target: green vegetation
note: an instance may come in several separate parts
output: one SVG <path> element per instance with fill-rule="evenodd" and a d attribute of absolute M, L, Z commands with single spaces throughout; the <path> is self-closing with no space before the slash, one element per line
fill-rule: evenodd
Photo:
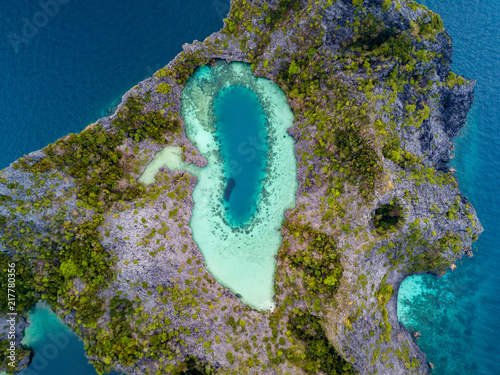
<path fill-rule="evenodd" d="M 460 253 L 463 246 L 459 234 L 454 234 L 448 231 L 448 233 L 432 244 L 427 246 L 426 250 L 422 252 L 422 253 L 411 258 L 407 271 L 412 273 L 421 272 L 433 272 L 437 274 L 444 274 L 451 264 L 451 262 L 445 254 L 450 250 L 455 254 Z"/>
<path fill-rule="evenodd" d="M 402 206 L 399 202 L 397 198 L 394 198 L 389 204 L 385 204 L 376 209 L 374 215 L 373 222 L 378 232 L 382 234 L 388 231 L 392 231 L 396 230 L 401 229 L 404 223 L 404 210 Z"/>
<path fill-rule="evenodd" d="M 370 143 L 373 143 L 367 130 L 371 125 L 371 121 L 367 114 L 368 107 L 367 103 L 358 103 L 352 99 L 352 94 L 346 86 L 322 69 L 329 56 L 316 54 L 312 49 L 306 58 L 295 60 L 288 66 L 284 66 L 276 79 L 284 91 L 288 93 L 289 99 L 293 103 L 297 103 L 297 109 L 304 109 L 298 116 L 303 116 L 306 122 L 317 127 L 315 155 L 325 159 L 328 171 L 337 172 L 346 181 L 358 185 L 360 193 L 367 199 L 373 194 L 376 181 L 380 178 L 382 170 L 378 155 Z M 335 108 L 326 107 L 322 101 L 318 101 L 318 96 L 330 99 L 336 103 Z M 329 90 L 321 91 L 320 86 L 326 86 Z"/>
<path fill-rule="evenodd" d="M 171 93 L 172 89 L 172 85 L 170 85 L 164 82 L 161 82 L 163 83 L 158 84 L 156 91 L 157 93 L 161 93 L 165 95 Z"/>
<path fill-rule="evenodd" d="M 403 342 L 401 349 L 397 347 L 394 351 L 394 354 L 403 362 L 407 370 L 415 368 L 420 367 L 420 363 L 416 357 L 413 357 L 410 361 L 410 354 L 409 345 L 404 343 Z"/>
<path fill-rule="evenodd" d="M 405 150 L 400 149 L 400 142 L 399 138 L 392 138 L 385 144 L 382 150 L 384 157 L 393 161 L 398 164 L 401 168 L 406 169 L 416 169 L 422 161 L 414 155 Z"/>
<path fill-rule="evenodd" d="M 166 137 L 173 132 L 178 132 L 180 129 L 180 121 L 177 119 L 169 119 L 165 117 L 158 111 L 146 109 L 142 100 L 135 96 L 129 96 L 123 107 L 117 114 L 117 118 L 112 121 L 113 126 L 119 129 L 137 142 L 145 139 L 150 138 L 160 143 L 165 143 Z M 166 86 L 162 86 L 163 91 Z"/>
<path fill-rule="evenodd" d="M 379 159 L 377 154 L 373 148 L 369 146 L 368 141 L 360 135 L 358 126 L 353 126 L 348 129 L 337 129 L 333 135 L 335 144 L 337 147 L 341 160 L 349 166 L 353 177 L 348 179 L 351 182 L 356 183 L 359 175 L 362 181 L 362 191 L 369 191 L 373 190 L 376 179 L 380 176 L 382 169 L 379 163 Z"/>
<path fill-rule="evenodd" d="M 458 76 L 454 73 L 450 71 L 450 72 L 446 79 L 446 83 L 449 88 L 452 89 L 457 85 L 463 85 L 465 81 L 464 81 L 463 77 L 459 76 Z"/>
<path fill-rule="evenodd" d="M 6 375 L 13 375 L 17 373 L 21 368 L 17 367 L 20 361 L 31 355 L 31 350 L 21 347 L 15 349 L 15 359 L 14 363 L 15 367 L 13 368 L 9 365 L 10 361 L 7 357 L 9 352 L 7 351 L 10 347 L 11 340 L 6 339 L 4 340 L 0 340 L 0 351 L 3 355 L 0 361 L 0 368 L 6 369 Z"/>
<path fill-rule="evenodd" d="M 415 49 L 412 45 L 410 37 L 402 33 L 398 33 L 395 29 L 386 28 L 381 20 L 376 19 L 372 14 L 368 14 L 364 19 L 360 20 L 355 24 L 358 28 L 358 33 L 351 42 L 349 49 L 364 55 L 369 55 L 370 58 L 376 57 L 384 59 L 396 59 L 403 63 L 408 63 L 412 58 L 412 54 L 415 54 Z"/>
<path fill-rule="evenodd" d="M 176 64 L 170 69 L 164 68 L 155 73 L 155 77 L 160 78 L 169 78 L 181 85 L 184 85 L 188 79 L 194 72 L 196 68 L 202 65 L 205 65 L 214 60 L 205 57 L 202 51 L 192 52 L 186 52 L 184 50 L 176 60 Z M 162 85 L 161 92 L 167 89 Z"/>
<path fill-rule="evenodd" d="M 19 313 L 30 309 L 35 304 L 39 297 L 35 291 L 33 276 L 30 268 L 24 257 L 20 256 L 13 258 L 4 253 L 0 252 L 0 285 L 5 286 L 0 291 L 0 312 L 6 313 L 10 311 L 8 306 L 13 306 L 15 311 Z M 15 305 L 8 305 L 8 288 L 15 290 Z M 15 275 L 14 279 L 8 276 L 14 274 Z M 11 283 L 12 279 L 16 282 Z"/>
<path fill-rule="evenodd" d="M 266 14 L 265 21 L 266 25 L 268 26 L 271 31 L 275 30 L 279 22 L 285 20 L 285 14 L 292 11 L 299 12 L 302 2 L 301 0 L 280 0 L 275 10 L 271 10 Z"/>
<path fill-rule="evenodd" d="M 388 317 L 388 311 L 386 308 L 386 306 L 392 296 L 394 292 L 391 284 L 386 284 L 385 282 L 387 274 L 381 282 L 379 289 L 376 294 L 379 309 L 382 313 L 382 320 L 380 323 L 380 327 L 382 331 L 381 339 L 389 343 L 391 341 L 391 337 L 392 327 L 389 322 Z"/>
<path fill-rule="evenodd" d="M 92 220 L 76 225 L 65 219 L 65 215 L 61 213 L 52 217 L 48 225 L 49 237 L 44 233 L 39 233 L 33 228 L 22 222 L 11 222 L 8 227 L 3 228 L 2 241 L 6 246 L 16 251 L 16 256 L 13 260 L 16 264 L 17 275 L 16 288 L 18 297 L 16 310 L 19 314 L 32 306 L 41 297 L 54 307 L 68 311 L 72 311 L 78 324 L 75 328 L 78 332 L 85 330 L 87 334 L 91 335 L 104 311 L 103 299 L 97 297 L 97 293 L 108 284 L 112 276 L 111 266 L 113 262 L 111 256 L 101 245 L 97 229 L 102 223 L 102 217 L 96 214 Z M 12 260 L 2 257 L 2 268 Z M 76 284 L 82 285 L 79 293 L 75 288 Z M 6 299 L 2 299 L 2 310 L 6 311 L 3 303 Z"/>
<path fill-rule="evenodd" d="M 174 374 L 177 373 L 180 375 L 209 375 L 215 373 L 212 369 L 209 364 L 203 362 L 194 356 L 189 356 L 179 367 Z"/>
<path fill-rule="evenodd" d="M 382 8 L 384 12 L 388 10 L 390 9 L 388 8 L 390 8 L 392 4 L 392 0 L 384 0 L 383 5 L 382 3 Z"/>
<path fill-rule="evenodd" d="M 286 354 L 292 358 L 291 362 L 298 367 L 303 369 L 308 374 L 317 374 L 321 372 L 333 375 L 341 375 L 356 374 L 357 372 L 353 369 L 352 365 L 340 356 L 329 341 L 319 319 L 307 311 L 302 311 L 295 308 L 295 314 L 291 316 L 288 325 L 294 337 L 303 342 L 305 346 L 305 350 L 303 354 L 291 350 Z"/>
<path fill-rule="evenodd" d="M 142 191 L 142 187 L 138 185 L 130 174 L 133 164 L 133 159 L 117 149 L 124 137 L 119 134 L 103 130 L 100 124 L 89 128 L 78 134 L 71 134 L 44 149 L 51 164 L 60 170 L 64 170 L 73 178 L 79 186 L 78 197 L 86 206 L 95 208 L 99 212 L 105 212 L 112 203 L 121 200 L 131 200 L 137 197 Z"/>
<path fill-rule="evenodd" d="M 307 242 L 307 249 L 304 251 L 298 251 L 287 256 L 292 267 L 304 271 L 304 284 L 313 295 L 322 294 L 330 296 L 334 295 L 340 282 L 342 275 L 342 267 L 340 263 L 340 256 L 336 248 L 336 243 L 332 237 L 320 232 L 316 231 L 309 227 L 302 225 L 294 225 L 288 221 L 283 224 L 300 243 Z"/>

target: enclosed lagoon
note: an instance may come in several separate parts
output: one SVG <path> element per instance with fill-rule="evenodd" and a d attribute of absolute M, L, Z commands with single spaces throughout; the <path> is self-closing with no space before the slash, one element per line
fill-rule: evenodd
<path fill-rule="evenodd" d="M 164 165 L 173 170 L 183 169 L 197 175 L 198 182 L 193 192 L 194 207 L 190 224 L 194 238 L 204 256 L 206 267 L 220 283 L 230 289 L 241 298 L 243 302 L 258 310 L 270 310 L 274 308 L 273 298 L 274 294 L 273 282 L 276 265 L 275 257 L 282 241 L 280 229 L 286 209 L 295 207 L 295 197 L 298 184 L 293 140 L 286 131 L 293 123 L 293 115 L 283 92 L 272 82 L 266 79 L 253 77 L 249 64 L 217 62 L 214 66 L 201 66 L 187 82 L 182 96 L 182 113 L 185 123 L 187 136 L 208 162 L 205 168 L 181 167 L 180 156 L 173 158 L 169 156 L 162 162 L 156 162 L 154 169 L 148 166 L 140 180 L 150 184 L 160 166 Z M 170 156 L 175 149 L 168 147 L 160 152 Z"/>

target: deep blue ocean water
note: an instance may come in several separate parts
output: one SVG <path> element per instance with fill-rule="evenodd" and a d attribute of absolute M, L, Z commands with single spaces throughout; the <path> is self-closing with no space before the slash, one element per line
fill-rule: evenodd
<path fill-rule="evenodd" d="M 229 7 L 229 0 L 143 0 L 139 1 L 53 0 L 59 7 L 42 7 L 41 3 L 51 3 L 51 0 L 2 0 L 0 8 L 0 146 L 0 170 L 22 155 L 41 148 L 70 132 L 80 132 L 84 127 L 112 111 L 119 103 L 123 94 L 133 86 L 167 64 L 181 50 L 182 44 L 198 39 L 203 40 L 213 32 L 221 28 Z"/>
<path fill-rule="evenodd" d="M 257 95 L 248 88 L 234 85 L 222 90 L 218 95 L 214 103 L 214 113 L 217 118 L 216 127 L 216 133 L 219 140 L 222 156 L 224 160 L 227 180 L 224 195 L 225 205 L 229 222 L 234 225 L 243 225 L 248 222 L 255 210 L 259 199 L 267 161 L 267 152 L 268 146 L 267 142 L 266 119 L 262 106 Z"/>
<path fill-rule="evenodd" d="M 182 44 L 196 40 L 203 40 L 213 32 L 220 29 L 229 9 L 229 0 L 118 0 L 111 1 L 89 0 L 82 1 L 72 0 L 3 0 L 0 9 L 0 170 L 27 153 L 38 149 L 71 132 L 80 132 L 89 124 L 113 111 L 126 91 L 164 66 L 181 50 Z M 69 335 L 69 346 L 41 369 L 32 367 L 30 374 L 43 375 L 96 375 L 92 366 L 87 366 L 82 343 L 74 336 Z M 36 360 L 50 341 L 40 340 L 34 346 Z M 64 327 L 56 325 L 53 333 L 68 333 Z"/>
<path fill-rule="evenodd" d="M 400 301 L 411 307 L 409 316 L 404 316 L 411 330 L 418 330 L 423 334 L 418 343 L 436 367 L 434 373 L 450 375 L 454 374 L 493 375 L 500 374 L 500 227 L 498 216 L 500 207 L 500 0 L 456 0 L 447 2 L 439 0 L 421 0 L 423 4 L 440 14 L 453 39 L 454 50 L 452 67 L 455 72 L 476 80 L 474 105 L 469 115 L 467 125 L 455 141 L 456 149 L 452 166 L 457 169 L 457 175 L 461 189 L 474 205 L 485 230 L 473 247 L 476 255 L 471 259 L 465 258 L 457 264 L 458 268 L 444 277 L 417 276 L 413 287 L 415 292 L 404 301 Z"/>

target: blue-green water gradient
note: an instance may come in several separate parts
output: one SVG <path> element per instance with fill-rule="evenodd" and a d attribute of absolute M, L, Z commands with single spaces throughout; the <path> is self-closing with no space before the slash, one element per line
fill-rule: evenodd
<path fill-rule="evenodd" d="M 419 344 L 435 367 L 434 374 L 451 375 L 459 374 L 490 375 L 500 374 L 500 346 L 497 341 L 500 330 L 500 222 L 498 218 L 500 205 L 500 0 L 457 0 L 450 2 L 435 0 L 421 0 L 423 4 L 442 16 L 445 26 L 452 36 L 454 48 L 452 68 L 455 72 L 476 80 L 474 105 L 469 115 L 467 125 L 455 141 L 456 149 L 452 166 L 456 168 L 461 189 L 474 205 L 485 231 L 473 247 L 475 255 L 472 259 L 466 258 L 457 263 L 458 268 L 441 279 L 430 276 L 417 276 L 403 284 L 403 293 L 400 297 L 400 318 L 411 330 L 419 330 L 422 334 Z"/>
<path fill-rule="evenodd" d="M 267 139 L 266 120 L 262 106 L 256 94 L 246 87 L 235 85 L 221 90 L 214 102 L 214 111 L 217 119 L 216 124 L 216 133 L 220 143 L 221 154 L 225 164 L 226 178 L 226 186 L 224 198 L 228 221 L 233 225 L 245 225 L 255 211 L 261 193 L 267 160 L 268 143 Z"/>
<path fill-rule="evenodd" d="M 83 342 L 66 326 L 62 322 L 50 309 L 46 304 L 38 303 L 28 319 L 30 326 L 24 331 L 23 345 L 28 346 L 34 350 L 34 355 L 30 364 L 20 375 L 30 375 L 49 374 L 53 375 L 66 374 L 96 374 L 94 369 L 83 354 L 84 348 Z M 109 375 L 117 375 L 115 372 Z"/>

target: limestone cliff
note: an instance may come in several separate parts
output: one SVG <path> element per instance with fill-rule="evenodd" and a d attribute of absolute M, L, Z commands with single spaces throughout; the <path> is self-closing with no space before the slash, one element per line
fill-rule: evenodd
<path fill-rule="evenodd" d="M 444 273 L 455 260 L 470 251 L 471 242 L 483 231 L 473 208 L 461 192 L 448 166 L 452 139 L 464 124 L 472 102 L 474 83 L 450 72 L 452 44 L 439 16 L 410 0 L 339 0 L 335 1 L 269 0 L 234 0 L 223 30 L 202 41 L 190 44 L 167 66 L 129 91 L 114 115 L 101 119 L 78 135 L 69 135 L 44 149 L 24 157 L 2 171 L 0 182 L 0 214 L 3 257 L 24 265 L 22 280 L 27 293 L 20 306 L 26 308 L 39 299 L 45 299 L 84 339 L 89 357 L 99 371 L 119 370 L 131 374 L 184 373 L 195 368 L 203 373 L 309 374 L 313 373 L 428 374 L 426 359 L 405 328 L 398 322 L 396 308 L 398 286 L 406 276 L 421 272 Z M 283 245 L 278 254 L 275 289 L 277 309 L 269 314 L 248 309 L 237 297 L 217 283 L 203 267 L 203 258 L 191 235 L 189 221 L 193 204 L 191 193 L 197 179 L 187 173 L 162 170 L 153 186 L 145 187 L 136 181 L 149 161 L 166 145 L 182 146 L 186 162 L 203 166 L 205 161 L 185 136 L 180 100 L 184 83 L 198 66 L 211 63 L 216 59 L 249 62 L 255 74 L 273 80 L 285 91 L 296 120 L 289 133 L 295 138 L 299 185 L 296 208 L 288 211 L 282 228 Z"/>

